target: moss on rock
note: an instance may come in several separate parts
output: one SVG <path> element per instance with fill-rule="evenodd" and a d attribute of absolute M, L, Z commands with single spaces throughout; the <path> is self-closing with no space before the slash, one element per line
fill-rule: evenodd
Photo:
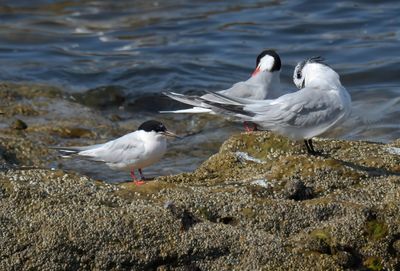
<path fill-rule="evenodd" d="M 400 208 L 398 203 L 400 192 L 400 156 L 387 148 L 400 146 L 398 142 L 388 145 L 357 141 L 315 139 L 315 147 L 324 153 L 320 156 L 311 156 L 306 153 L 301 142 L 295 142 L 268 132 L 238 133 L 223 143 L 219 152 L 212 156 L 193 172 L 159 177 L 138 187 L 129 182 L 113 185 L 73 173 L 60 170 L 38 169 L 57 159 L 47 146 L 62 143 L 69 145 L 93 143 L 125 131 L 91 109 L 62 99 L 59 90 L 37 86 L 28 87 L 12 84 L 1 84 L 2 108 L 12 108 L 31 100 L 31 110 L 12 111 L 8 117 L 24 114 L 30 127 L 24 130 L 9 129 L 9 124 L 0 129 L 0 152 L 4 166 L 0 173 L 0 226 L 2 230 L 0 252 L 0 270 L 60 269 L 137 270 L 340 270 L 348 269 L 395 270 L 399 267 Z M 36 123 L 29 118 L 46 118 L 46 121 Z"/>

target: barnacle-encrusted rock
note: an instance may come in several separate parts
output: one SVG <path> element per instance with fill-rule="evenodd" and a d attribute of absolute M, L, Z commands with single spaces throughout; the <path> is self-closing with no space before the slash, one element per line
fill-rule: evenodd
<path fill-rule="evenodd" d="M 65 100 L 54 89 L 48 94 L 43 90 L 36 90 L 36 95 L 42 95 L 39 102 L 26 90 L 13 90 L 16 86 L 2 84 L 0 88 L 6 89 L 1 109 L 9 108 L 29 97 L 34 114 L 53 114 L 48 122 L 35 125 L 32 121 L 23 132 L 7 127 L 0 130 L 0 153 L 3 167 L 0 173 L 0 270 L 74 270 L 78 269 L 115 270 L 344 270 L 398 270 L 400 266 L 400 166 L 399 141 L 388 145 L 354 141 L 315 139 L 315 147 L 323 152 L 321 156 L 310 156 L 304 150 L 303 145 L 268 132 L 238 133 L 227 140 L 216 154 L 212 156 L 193 172 L 157 178 L 138 187 L 130 183 L 113 185 L 91 179 L 77 173 L 46 169 L 47 162 L 56 159 L 47 146 L 66 138 L 74 143 L 87 144 L 105 134 L 109 136 L 120 131 L 109 121 L 84 106 Z M 75 114 L 65 116 L 52 107 L 56 102 L 74 108 Z M 78 123 L 76 133 L 64 134 L 62 129 L 71 129 Z"/>

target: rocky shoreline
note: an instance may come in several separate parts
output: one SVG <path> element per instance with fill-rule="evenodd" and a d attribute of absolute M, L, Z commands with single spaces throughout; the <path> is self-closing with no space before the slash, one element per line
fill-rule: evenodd
<path fill-rule="evenodd" d="M 315 140 L 315 147 L 324 151 L 322 156 L 314 157 L 306 154 L 302 145 L 267 132 L 239 133 L 226 141 L 217 152 L 193 172 L 155 178 L 139 188 L 130 183 L 113 185 L 59 169 L 51 170 L 46 165 L 57 160 L 56 154 L 46 147 L 59 141 L 59 137 L 90 144 L 100 136 L 110 137 L 121 131 L 113 122 L 88 108 L 65 98 L 59 90 L 50 87 L 2 83 L 0 87 L 3 125 L 0 129 L 0 145 L 2 168 L 0 175 L 0 270 L 87 270 L 343 270 L 400 270 L 400 140 L 390 144 L 320 139 Z M 37 114 L 44 117 L 46 125 L 32 123 L 28 120 Z M 17 121 L 23 115 L 27 128 Z M 79 127 L 72 125 L 81 115 Z M 63 107 L 74 108 L 73 115 Z"/>

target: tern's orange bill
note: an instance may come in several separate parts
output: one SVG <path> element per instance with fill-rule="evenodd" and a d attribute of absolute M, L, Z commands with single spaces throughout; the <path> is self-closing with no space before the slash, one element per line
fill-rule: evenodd
<path fill-rule="evenodd" d="M 253 76 L 257 75 L 260 71 L 260 67 L 257 67 L 252 74 L 252 76 Z"/>

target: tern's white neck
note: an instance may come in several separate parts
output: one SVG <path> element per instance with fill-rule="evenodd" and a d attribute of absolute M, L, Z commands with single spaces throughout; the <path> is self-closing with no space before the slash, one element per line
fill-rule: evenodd
<path fill-rule="evenodd" d="M 280 80 L 280 71 L 268 72 L 270 71 L 262 71 L 264 72 L 260 72 L 254 76 L 251 77 L 248 81 L 249 83 L 261 85 L 263 93 L 260 95 L 259 99 L 273 99 L 278 97 L 283 94 L 281 93 Z"/>
<path fill-rule="evenodd" d="M 317 87 L 323 89 L 328 89 L 337 88 L 341 86 L 340 78 L 339 76 L 334 70 L 327 66 L 319 64 L 314 64 L 310 65 L 310 63 L 307 67 L 305 78 L 305 86 L 308 87 Z"/>

